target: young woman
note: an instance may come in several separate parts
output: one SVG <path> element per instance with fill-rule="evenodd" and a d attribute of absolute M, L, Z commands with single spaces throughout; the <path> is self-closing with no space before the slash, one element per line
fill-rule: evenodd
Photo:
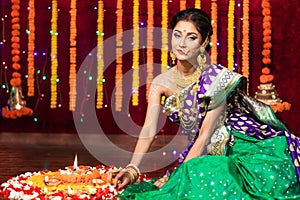
<path fill-rule="evenodd" d="M 245 79 L 239 74 L 230 71 L 224 67 L 211 64 L 205 53 L 212 31 L 210 19 L 206 13 L 198 9 L 189 9 L 178 12 L 171 21 L 172 31 L 172 50 L 171 55 L 172 59 L 177 58 L 177 64 L 166 72 L 159 75 L 154 79 L 150 90 L 148 107 L 145 121 L 130 164 L 123 170 L 116 174 L 115 179 L 120 181 L 119 189 L 129 185 L 119 196 L 120 199 L 200 199 L 300 199 L 299 171 L 299 139 L 287 130 L 285 126 L 276 118 L 270 107 L 244 94 Z M 148 150 L 155 135 L 160 108 L 161 96 L 166 96 L 164 110 L 173 122 L 180 122 L 182 130 L 192 138 L 189 145 L 179 158 L 181 164 L 171 174 L 169 178 L 154 179 L 149 182 L 143 182 L 139 184 L 132 184 L 137 180 L 139 172 L 138 167 L 143 156 Z"/>

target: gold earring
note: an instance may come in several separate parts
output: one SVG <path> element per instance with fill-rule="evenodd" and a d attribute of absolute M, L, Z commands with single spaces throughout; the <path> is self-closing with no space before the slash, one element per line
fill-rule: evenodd
<path fill-rule="evenodd" d="M 174 53 L 173 53 L 171 50 L 170 55 L 172 62 L 173 66 L 175 63 L 176 57 Z"/>
<path fill-rule="evenodd" d="M 197 61 L 199 66 L 201 70 L 203 70 L 206 64 L 207 60 L 205 53 L 206 50 L 205 49 L 208 44 L 208 36 L 203 43 L 200 48 L 200 52 L 197 58 Z"/>
<path fill-rule="evenodd" d="M 200 52 L 197 58 L 197 61 L 199 66 L 202 71 L 204 67 L 206 63 L 206 62 L 205 47 L 203 46 L 200 47 Z"/>

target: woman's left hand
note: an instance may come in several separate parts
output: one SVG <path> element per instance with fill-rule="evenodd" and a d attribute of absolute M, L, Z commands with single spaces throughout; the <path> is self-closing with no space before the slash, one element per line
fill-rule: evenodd
<path fill-rule="evenodd" d="M 154 184 L 156 187 L 160 188 L 168 181 L 168 177 L 166 176 L 163 177 L 157 180 Z"/>

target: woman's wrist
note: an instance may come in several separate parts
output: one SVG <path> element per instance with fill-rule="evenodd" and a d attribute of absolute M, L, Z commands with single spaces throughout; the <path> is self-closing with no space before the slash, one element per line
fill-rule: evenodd
<path fill-rule="evenodd" d="M 136 171 L 140 176 L 140 171 L 138 167 L 134 164 L 129 164 L 125 167 L 128 168 L 134 168 L 132 169 L 136 170 Z"/>
<path fill-rule="evenodd" d="M 138 167 L 136 165 L 132 164 L 128 164 L 125 169 L 125 173 L 126 171 L 130 176 L 130 183 L 132 184 L 136 182 L 137 182 L 138 178 L 139 180 L 140 175 L 140 171 Z"/>

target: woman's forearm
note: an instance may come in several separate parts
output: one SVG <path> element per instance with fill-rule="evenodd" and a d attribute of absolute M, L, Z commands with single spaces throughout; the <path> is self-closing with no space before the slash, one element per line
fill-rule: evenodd
<path fill-rule="evenodd" d="M 196 157 L 198 157 L 202 155 L 206 145 L 208 144 L 213 133 L 216 127 L 219 117 L 224 114 L 225 107 L 226 105 L 226 101 L 223 101 L 218 107 L 211 111 L 207 113 L 206 117 L 205 118 L 199 131 L 199 135 L 190 151 L 189 152 L 184 162 Z"/>
<path fill-rule="evenodd" d="M 206 145 L 208 144 L 210 137 L 207 136 L 203 134 L 204 135 L 199 135 L 199 136 L 195 142 L 193 146 L 190 150 L 184 161 L 185 162 L 193 158 L 198 157 L 202 155 Z"/>
<path fill-rule="evenodd" d="M 155 134 L 150 135 L 148 130 L 146 129 L 149 129 L 144 127 L 142 130 L 136 145 L 132 158 L 130 163 L 135 165 L 138 166 L 139 166 L 143 157 L 145 153 L 147 153 L 149 149 L 151 144 L 152 144 Z"/>

